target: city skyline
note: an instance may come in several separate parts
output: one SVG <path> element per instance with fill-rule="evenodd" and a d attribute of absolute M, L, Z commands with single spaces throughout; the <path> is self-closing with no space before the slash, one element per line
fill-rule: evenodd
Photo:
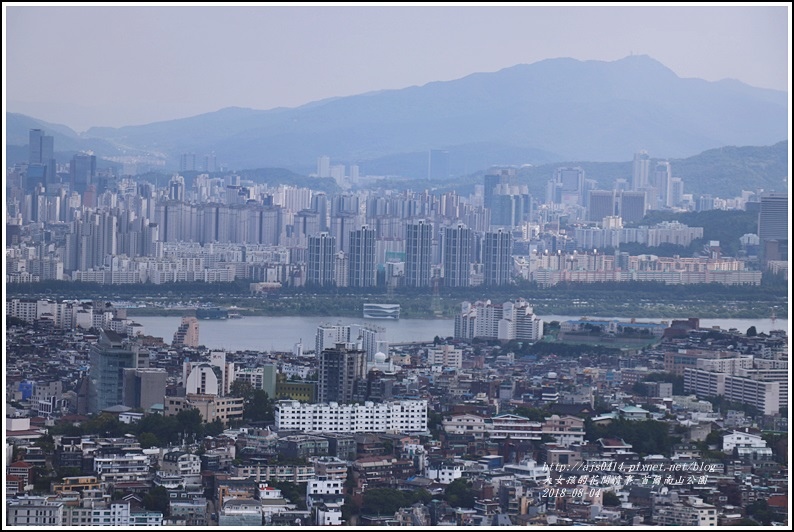
<path fill-rule="evenodd" d="M 648 55 L 670 67 L 677 75 L 708 80 L 735 79 L 755 87 L 790 90 L 790 12 L 788 4 L 693 6 L 656 6 L 639 3 L 631 6 L 513 5 L 495 7 L 475 4 L 444 6 L 277 6 L 267 4 L 227 7 L 200 5 L 178 7 L 147 4 L 132 6 L 36 6 L 20 3 L 4 3 L 4 93 L 6 110 L 69 126 L 79 131 L 95 126 L 118 127 L 193 116 L 227 107 L 262 109 L 293 107 L 325 99 L 459 79 L 475 72 L 494 72 L 511 66 L 562 57 L 584 60 L 612 61 L 631 55 Z M 97 82 L 85 83 L 87 77 L 70 74 L 89 65 L 100 72 Z M 120 39 L 119 28 L 132 28 Z M 499 39 L 482 38 L 489 34 L 499 34 Z"/>

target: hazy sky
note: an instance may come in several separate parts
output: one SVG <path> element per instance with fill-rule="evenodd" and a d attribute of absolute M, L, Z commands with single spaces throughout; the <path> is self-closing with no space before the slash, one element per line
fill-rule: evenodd
<path fill-rule="evenodd" d="M 559 57 L 611 61 L 633 54 L 647 54 L 682 76 L 713 80 L 733 78 L 757 87 L 789 90 L 790 17 L 789 4 L 701 6 L 596 6 L 478 5 L 351 6 L 203 5 L 167 7 L 159 4 L 131 6 L 37 6 L 3 3 L 4 104 L 7 109 L 83 131 L 89 127 L 133 125 L 190 116 L 232 106 L 256 108 L 294 107 L 323 98 L 420 85 L 433 81 L 458 79 L 474 72 L 492 72 L 510 66 Z"/>

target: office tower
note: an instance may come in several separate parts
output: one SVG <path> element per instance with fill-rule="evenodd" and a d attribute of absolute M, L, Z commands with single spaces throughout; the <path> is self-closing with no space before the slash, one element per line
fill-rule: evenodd
<path fill-rule="evenodd" d="M 484 264 L 484 281 L 487 286 L 498 286 L 507 284 L 511 281 L 512 258 L 512 236 L 511 232 L 499 229 L 495 232 L 489 232 L 485 233 L 483 242 L 482 261 Z"/>
<path fill-rule="evenodd" d="M 615 215 L 615 192 L 611 190 L 591 190 L 589 193 L 588 221 L 594 221 L 599 222 L 606 217 Z"/>
<path fill-rule="evenodd" d="M 634 154 L 632 177 L 632 190 L 644 190 L 649 184 L 650 158 L 648 154 L 644 149 Z"/>
<path fill-rule="evenodd" d="M 308 241 L 307 283 L 311 285 L 320 286 L 335 286 L 335 263 L 336 245 L 335 238 L 325 231 L 315 235 L 309 236 Z"/>
<path fill-rule="evenodd" d="M 84 194 L 90 185 L 95 183 L 96 177 L 96 156 L 83 153 L 74 155 L 70 163 L 70 168 L 71 190 L 80 194 Z"/>
<path fill-rule="evenodd" d="M 53 186 L 57 180 L 57 173 L 56 162 L 54 158 L 54 137 L 45 135 L 43 130 L 39 129 L 31 129 L 29 133 L 29 166 L 26 178 L 25 191 L 32 191 L 35 186 L 39 184 L 43 185 L 51 194 Z"/>
<path fill-rule="evenodd" d="M 460 223 L 453 227 L 446 227 L 442 229 L 442 251 L 443 281 L 445 286 L 452 287 L 469 287 L 470 278 L 469 273 L 471 253 L 471 243 L 472 237 L 471 230 L 464 225 Z"/>
<path fill-rule="evenodd" d="M 366 359 L 366 353 L 361 350 L 351 349 L 344 344 L 339 343 L 333 348 L 325 350 L 318 354 L 319 369 L 318 374 L 318 394 L 319 402 L 324 403 L 332 402 L 347 403 L 352 402 L 355 388 L 357 381 L 365 377 Z"/>
<path fill-rule="evenodd" d="M 375 238 L 375 230 L 370 228 L 368 225 L 364 225 L 358 230 L 350 231 L 349 274 L 348 287 L 374 287 L 376 283 Z"/>
<path fill-rule="evenodd" d="M 619 204 L 619 214 L 624 222 L 639 222 L 645 217 L 646 211 L 646 191 L 632 191 L 624 190 L 618 192 Z"/>
<path fill-rule="evenodd" d="M 526 220 L 530 213 L 531 199 L 525 189 L 514 186 L 509 189 L 503 185 L 498 185 L 495 189 L 495 193 L 491 196 L 491 201 L 490 214 L 491 214 L 489 227 L 494 229 L 501 228 L 509 230 L 520 225 Z"/>
<path fill-rule="evenodd" d="M 761 196 L 758 220 L 758 235 L 760 243 L 761 257 L 764 264 L 771 260 L 786 260 L 788 253 L 788 227 L 790 214 L 789 212 L 788 193 L 766 193 Z"/>
<path fill-rule="evenodd" d="M 428 156 L 428 180 L 442 180 L 448 178 L 450 174 L 449 152 L 445 150 L 430 150 Z"/>
<path fill-rule="evenodd" d="M 492 168 L 484 177 L 484 187 L 483 191 L 484 195 L 484 206 L 487 208 L 491 208 L 491 200 L 498 185 L 512 185 L 517 186 L 518 184 L 516 169 L 512 168 Z"/>
<path fill-rule="evenodd" d="M 559 200 L 554 203 L 561 203 L 567 205 L 583 205 L 583 196 L 585 177 L 585 171 L 580 167 L 561 167 L 556 169 L 554 179 L 555 185 L 555 195 L 559 193 Z"/>
<path fill-rule="evenodd" d="M 322 156 L 318 158 L 317 165 L 317 176 L 320 178 L 326 178 L 331 176 L 331 172 L 330 157 L 326 156 Z"/>
<path fill-rule="evenodd" d="M 669 208 L 671 205 L 671 181 L 672 179 L 670 163 L 667 161 L 661 161 L 656 164 L 654 175 L 654 184 L 659 193 L 660 206 L 664 208 Z"/>
<path fill-rule="evenodd" d="M 90 354 L 89 410 L 95 414 L 109 407 L 123 404 L 123 369 L 128 368 L 138 368 L 138 355 L 137 348 L 127 342 L 117 333 L 108 329 L 101 329 L 99 338 L 96 344 L 91 347 Z"/>
<path fill-rule="evenodd" d="M 415 223 L 409 223 L 406 227 L 405 284 L 410 287 L 430 287 L 431 263 L 432 223 L 426 220 L 420 220 Z"/>
<path fill-rule="evenodd" d="M 167 371 L 162 368 L 125 368 L 123 371 L 123 405 L 133 408 L 148 409 L 157 404 L 162 404 L 164 400 L 167 381 Z"/>

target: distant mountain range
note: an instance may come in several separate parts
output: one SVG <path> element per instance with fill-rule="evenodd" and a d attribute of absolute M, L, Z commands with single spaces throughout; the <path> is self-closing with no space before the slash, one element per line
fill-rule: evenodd
<path fill-rule="evenodd" d="M 300 107 L 263 110 L 229 108 L 188 118 L 122 128 L 92 128 L 83 134 L 19 114 L 7 113 L 6 136 L 8 163 L 27 158 L 28 129 L 39 126 L 55 137 L 56 153 L 90 149 L 101 157 L 135 156 L 164 163 L 165 169 L 178 169 L 181 153 L 216 154 L 218 163 L 235 170 L 280 166 L 300 173 L 314 172 L 318 156 L 329 155 L 333 164 L 359 164 L 362 174 L 393 175 L 427 178 L 429 149 L 448 150 L 451 175 L 469 174 L 493 165 L 516 164 L 540 165 L 562 161 L 624 161 L 643 148 L 653 157 L 682 158 L 722 146 L 766 146 L 788 139 L 788 93 L 752 87 L 732 79 L 715 82 L 681 78 L 659 62 L 647 56 L 632 56 L 612 62 L 551 59 L 489 73 L 477 73 L 457 80 L 318 101 Z"/>

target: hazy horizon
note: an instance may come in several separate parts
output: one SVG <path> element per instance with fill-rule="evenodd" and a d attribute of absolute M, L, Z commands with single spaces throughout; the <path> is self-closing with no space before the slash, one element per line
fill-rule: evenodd
<path fill-rule="evenodd" d="M 633 55 L 648 55 L 682 77 L 708 80 L 735 79 L 753 87 L 790 91 L 790 4 L 751 6 L 490 6 L 468 5 L 436 6 L 186 6 L 25 6 L 4 3 L 4 110 L 21 113 L 49 123 L 65 125 L 81 133 L 90 127 L 139 125 L 193 116 L 232 107 L 266 110 L 282 107 L 292 108 L 325 99 L 404 88 L 563 57 L 581 60 L 614 61 Z"/>

